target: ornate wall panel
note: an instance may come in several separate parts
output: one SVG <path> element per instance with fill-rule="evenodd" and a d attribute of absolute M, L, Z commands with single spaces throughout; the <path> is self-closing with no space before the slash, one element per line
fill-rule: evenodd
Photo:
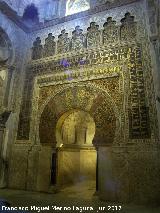
<path fill-rule="evenodd" d="M 130 138 L 134 139 L 135 138 L 148 138 L 150 137 L 149 116 L 149 110 L 146 104 L 145 90 L 144 81 L 143 71 L 142 60 L 142 55 L 141 48 L 137 47 L 134 52 L 133 51 L 130 55 L 130 62 L 129 66 L 130 76 L 130 89 L 129 104 L 130 108 L 129 111 L 130 131 Z"/>
<path fill-rule="evenodd" d="M 49 33 L 47 38 L 45 38 L 45 43 L 46 44 L 42 45 L 40 36 L 39 38 L 38 36 L 34 42 L 33 41 L 32 54 L 32 60 L 36 60 L 44 57 L 51 56 L 56 54 L 63 53 L 70 51 L 74 51 L 75 52 L 80 50 L 84 50 L 86 48 L 88 49 L 101 46 L 102 44 L 106 45 L 111 42 L 115 42 L 116 43 L 120 41 L 134 41 L 138 38 L 137 35 L 137 24 L 134 19 L 135 19 L 128 11 L 123 18 L 121 20 L 121 24 L 117 25 L 116 21 L 111 19 L 113 18 L 112 17 L 108 17 L 106 22 L 103 25 L 103 29 L 99 30 L 99 26 L 95 21 L 91 22 L 89 28 L 88 26 L 87 31 L 88 32 L 84 33 L 82 28 L 78 25 L 74 27 L 76 28 L 72 31 L 72 35 L 71 38 L 68 38 L 68 34 L 65 29 L 62 30 L 60 35 L 58 35 L 58 41 L 56 42 L 54 41 L 55 37 L 50 33 Z M 57 45 L 57 50 L 56 48 Z"/>
<path fill-rule="evenodd" d="M 143 0 L 125 0 L 132 3 L 93 14 L 73 19 L 64 19 L 56 25 L 46 24 L 40 30 L 40 26 L 27 36 L 26 49 L 22 53 L 23 35 L 20 43 L 15 42 L 14 46 L 20 50 L 16 56 L 16 67 L 14 77 L 12 99 L 12 109 L 18 114 L 20 105 L 19 123 L 17 135 L 17 144 L 13 146 L 10 169 L 10 188 L 19 186 L 21 189 L 40 190 L 44 187 L 46 192 L 50 185 L 50 158 L 53 151 L 52 147 L 56 147 L 57 139 L 55 134 L 57 122 L 62 115 L 75 109 L 89 113 L 94 120 L 96 128 L 94 143 L 100 146 L 98 150 L 99 157 L 99 183 L 100 195 L 112 196 L 110 184 L 112 181 L 115 200 L 124 201 L 144 200 L 145 196 L 151 202 L 153 197 L 157 198 L 158 186 L 155 191 L 155 185 L 159 186 L 159 155 L 157 145 L 158 134 L 154 87 L 150 54 L 150 48 L 147 35 Z M 24 66 L 28 56 L 26 52 L 31 47 L 32 59 L 27 66 L 25 76 L 19 75 Z M 10 123 L 15 133 L 17 119 L 15 115 L 15 122 Z M 24 76 L 24 89 L 21 103 L 21 97 L 23 81 Z M 23 165 L 19 166 L 20 158 L 24 161 Z M 13 142 L 14 133 L 11 140 L 10 134 L 8 138 Z M 45 175 L 40 172 L 45 169 Z M 19 38 L 20 33 L 14 35 Z M 101 176 L 105 177 L 105 184 Z M 20 56 L 24 60 L 19 60 Z"/>
<path fill-rule="evenodd" d="M 56 118 L 66 111 L 77 106 L 73 101 L 71 104 L 71 100 L 79 100 L 78 108 L 85 104 L 84 110 L 88 110 L 90 106 L 94 109 L 97 101 L 95 98 L 92 106 L 92 95 L 94 98 L 94 94 L 89 92 L 87 97 L 86 89 L 78 92 L 73 88 L 83 82 L 87 82 L 96 85 L 100 88 L 107 91 L 112 100 L 119 110 L 120 116 L 127 113 L 129 117 L 129 139 L 141 139 L 150 138 L 149 112 L 146 100 L 143 72 L 144 67 L 142 65 L 142 50 L 141 45 L 134 44 L 129 46 L 127 45 L 121 46 L 117 48 L 113 47 L 107 50 L 102 48 L 98 51 L 85 51 L 78 55 L 68 54 L 65 59 L 57 58 L 51 58 L 44 63 L 44 61 L 40 61 L 31 65 L 28 70 L 26 84 L 25 90 L 24 101 L 22 107 L 22 113 L 20 117 L 19 130 L 18 139 L 29 139 L 29 134 L 31 110 L 31 97 L 33 86 L 33 81 L 34 76 L 39 76 L 36 83 L 45 89 L 40 89 L 39 100 L 39 106 L 44 104 L 47 97 L 49 98 L 57 93 L 66 88 L 66 85 L 71 86 L 70 92 L 64 93 L 61 96 L 61 100 L 56 101 L 56 97 L 53 105 L 59 107 L 54 107 L 54 110 L 59 109 L 61 113 L 55 112 L 51 114 L 56 114 Z M 103 102 L 101 108 L 95 110 L 93 114 L 100 114 L 101 109 L 107 108 L 107 103 Z M 125 95 L 124 88 L 121 87 L 124 83 L 128 93 L 126 100 L 129 102 L 124 103 Z M 128 108 L 126 112 L 121 112 L 124 104 L 127 104 Z M 79 63 L 85 56 L 85 63 L 81 65 Z M 47 87 L 52 84 L 54 84 L 55 89 Z M 101 119 L 101 121 L 104 125 L 105 121 L 105 118 Z M 80 100 L 83 94 L 86 99 Z M 64 59 L 66 63 L 61 63 Z M 67 68 L 63 65 L 67 63 Z M 124 62 L 126 65 L 126 70 L 124 67 Z M 100 94 L 97 99 L 101 99 Z M 55 119 L 52 119 L 53 124 Z M 66 100 L 64 107 L 64 100 Z M 128 90 L 126 85 L 128 85 Z M 74 98 L 75 95 L 77 99 Z M 87 100 L 87 103 L 84 102 Z M 47 111 L 43 113 L 47 113 Z"/>
<path fill-rule="evenodd" d="M 133 140 L 140 139 L 144 140 L 154 138 L 153 129 L 155 125 L 151 125 L 151 115 L 154 110 L 153 107 L 148 100 L 149 96 L 153 96 L 153 88 L 148 92 L 148 76 L 145 74 L 151 72 L 150 67 L 143 62 L 149 59 L 144 55 L 144 45 L 147 41 L 145 35 L 145 30 L 140 26 L 144 24 L 140 9 L 142 5 L 136 4 L 122 8 L 123 12 L 117 9 L 116 12 L 112 10 L 108 12 L 107 18 L 102 18 L 103 13 L 99 13 L 96 21 L 91 18 L 86 20 L 86 26 L 83 19 L 80 26 L 76 20 L 71 27 L 71 23 L 66 23 L 64 28 L 63 24 L 55 27 L 54 33 L 49 32 L 50 28 L 44 34 L 43 30 L 36 34 L 37 38 L 32 47 L 32 60 L 27 69 L 21 114 L 20 115 L 18 135 L 18 139 L 29 139 L 30 135 L 30 126 L 34 125 L 32 120 L 39 119 L 41 124 L 46 120 L 39 117 L 45 118 L 49 112 L 52 104 L 54 107 L 53 117 L 50 124 L 43 124 L 52 126 L 61 114 L 72 108 L 84 106 L 83 110 L 95 109 L 93 114 L 100 114 L 97 100 L 101 100 L 101 95 L 96 99 L 96 93 L 90 92 L 86 93 L 86 89 L 81 91 L 76 89 L 81 83 L 94 86 L 107 93 L 120 116 L 115 115 L 116 119 L 120 121 L 121 131 L 121 139 L 126 142 Z M 107 103 L 102 101 L 101 106 L 107 106 Z M 34 90 L 37 94 L 36 98 L 32 95 Z M 55 96 L 54 103 L 49 102 Z M 87 97 L 81 100 L 81 96 Z M 44 37 L 48 31 L 48 36 Z M 43 40 L 45 40 L 45 44 L 43 46 Z M 125 128 L 125 133 L 121 127 Z M 63 100 L 67 100 L 65 104 Z M 130 12 L 127 12 L 128 7 Z M 88 24 L 89 20 L 92 21 Z"/>

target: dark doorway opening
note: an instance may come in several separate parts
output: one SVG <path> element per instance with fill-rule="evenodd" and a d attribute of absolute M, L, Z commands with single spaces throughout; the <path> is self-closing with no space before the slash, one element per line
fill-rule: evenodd
<path fill-rule="evenodd" d="M 56 184 L 56 180 L 57 168 L 57 154 L 55 151 L 52 155 L 51 170 L 51 184 L 54 185 Z"/>
<path fill-rule="evenodd" d="M 97 153 L 96 166 L 96 192 L 98 192 L 98 151 L 97 149 Z"/>

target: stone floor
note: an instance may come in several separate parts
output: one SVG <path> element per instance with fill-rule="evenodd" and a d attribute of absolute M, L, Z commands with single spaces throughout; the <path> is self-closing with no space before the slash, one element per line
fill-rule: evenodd
<path fill-rule="evenodd" d="M 121 205 L 117 203 L 113 204 L 107 203 L 108 202 L 99 201 L 97 197 L 93 196 L 95 189 L 95 182 L 91 182 L 78 184 L 71 187 L 67 187 L 55 194 L 41 193 L 16 190 L 6 189 L 0 189 L 0 198 L 6 199 L 8 201 L 14 206 L 29 207 L 29 212 L 41 212 L 45 213 L 50 212 L 65 212 L 70 213 L 75 212 L 80 213 L 78 212 L 90 213 L 90 212 L 94 213 L 98 212 L 105 213 L 110 212 L 133 213 L 160 213 L 160 207 L 150 207 L 131 205 L 122 205 L 122 209 L 119 211 L 108 210 L 108 205 L 117 206 Z M 49 205 L 49 210 L 42 210 L 41 207 L 48 207 Z M 100 209 L 101 206 L 105 210 Z M 31 211 L 31 207 L 34 209 Z M 91 207 L 88 210 L 87 207 Z M 36 207 L 40 207 L 36 209 Z"/>

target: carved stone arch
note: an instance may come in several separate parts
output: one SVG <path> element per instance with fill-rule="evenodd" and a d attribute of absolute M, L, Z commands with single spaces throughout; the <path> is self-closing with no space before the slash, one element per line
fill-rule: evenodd
<path fill-rule="evenodd" d="M 5 31 L 0 25 L 0 76 L 2 77 L 3 81 L 3 85 L 1 89 L 0 95 L 1 100 L 0 107 L 3 111 L 4 106 L 6 108 L 8 105 L 8 99 L 10 87 L 11 79 L 12 77 L 13 65 L 15 61 L 15 57 L 13 45 L 9 35 L 10 31 Z M 9 29 L 7 28 L 6 28 L 4 29 Z"/>
<path fill-rule="evenodd" d="M 59 118 L 65 113 L 70 110 L 75 109 L 81 110 L 89 113 L 93 118 L 95 122 L 96 126 L 96 132 L 94 140 L 94 143 L 104 144 L 113 143 L 115 138 L 116 132 L 119 127 L 119 123 L 118 112 L 114 103 L 109 95 L 109 94 L 94 86 L 88 85 L 75 85 L 77 86 L 65 88 L 47 99 L 41 110 L 39 121 L 39 135 L 41 144 L 49 144 L 56 147 L 56 136 L 55 132 L 57 123 Z"/>
<path fill-rule="evenodd" d="M 9 58 L 7 62 L 7 65 L 10 66 L 14 66 L 16 55 L 16 45 L 17 37 L 16 32 L 12 31 L 11 32 L 10 25 L 9 23 L 6 23 L 6 20 L 2 21 L 0 21 L 0 34 L 2 39 L 3 37 L 3 41 L 4 39 L 10 53 L 9 54 Z M 1 16 L 0 18 L 1 20 Z"/>
<path fill-rule="evenodd" d="M 66 85 L 62 87 L 61 87 L 57 90 L 53 90 L 53 91 L 50 96 L 46 97 L 46 99 L 40 104 L 39 113 L 39 119 L 44 109 L 51 99 L 54 98 L 54 97 L 62 92 L 67 89 L 77 87 L 85 87 L 92 88 L 96 91 L 102 91 L 100 92 L 104 94 L 104 96 L 108 97 L 108 98 L 112 103 L 112 105 L 114 109 L 115 114 L 118 119 L 119 115 L 119 111 L 114 100 L 109 93 L 109 91 L 96 84 L 93 84 L 88 82 L 86 83 L 78 83 L 77 85 L 77 83 L 70 85 Z"/>
<path fill-rule="evenodd" d="M 0 66 L 7 64 L 5 63 L 10 64 L 12 60 L 13 52 L 12 45 L 9 37 L 4 30 L 0 27 Z"/>
<path fill-rule="evenodd" d="M 72 110 L 65 112 L 58 120 L 58 121 L 56 125 L 56 147 L 61 147 L 64 143 L 64 145 L 69 144 L 84 145 L 91 145 L 93 144 L 93 140 L 95 133 L 95 124 L 94 120 L 91 116 L 89 112 L 87 112 L 77 109 L 72 109 Z M 77 135 L 78 132 L 81 132 L 81 134 Z M 69 132 L 68 130 L 69 128 Z"/>
<path fill-rule="evenodd" d="M 16 31 L 11 30 L 10 22 L 1 15 L 0 16 L 0 33 L 5 41 L 7 45 L 10 52 L 8 62 L 7 60 L 7 65 L 9 66 L 13 66 L 15 61 L 16 55 L 16 47 L 17 35 Z"/>

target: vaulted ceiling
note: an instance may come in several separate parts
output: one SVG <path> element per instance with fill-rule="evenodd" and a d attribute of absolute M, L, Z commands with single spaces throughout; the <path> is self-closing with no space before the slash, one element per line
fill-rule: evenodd
<path fill-rule="evenodd" d="M 102 4 L 104 4 L 107 2 L 112 2 L 116 0 L 65 0 L 67 1 L 63 0 L 0 0 L 0 2 L 6 2 L 13 10 L 17 12 L 17 15 L 22 16 L 23 16 L 24 10 L 26 7 L 32 3 L 36 6 L 38 11 L 39 17 L 39 21 L 41 22 L 51 20 L 60 16 L 70 15 L 76 13 L 87 10 L 91 7 Z M 63 13 L 64 10 L 64 15 Z"/>

